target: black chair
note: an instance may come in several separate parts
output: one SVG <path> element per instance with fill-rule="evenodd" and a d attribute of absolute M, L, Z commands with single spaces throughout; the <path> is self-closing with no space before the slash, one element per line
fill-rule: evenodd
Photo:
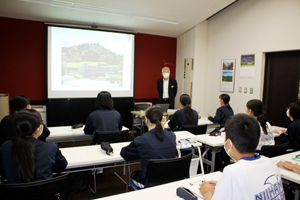
<path fill-rule="evenodd" d="M 26 183 L 12 184 L 0 184 L 0 194 L 2 200 L 19 199 L 26 200 L 24 199 L 33 200 L 59 200 L 57 199 L 66 200 L 71 199 L 70 192 L 70 183 L 69 185 L 68 173 L 54 178 L 45 180 Z"/>
<path fill-rule="evenodd" d="M 137 115 L 133 115 L 132 133 L 132 137 L 135 129 L 136 129 L 143 133 L 144 132 L 143 127 L 144 127 L 143 124 L 144 117 L 139 116 Z M 152 103 L 139 103 L 134 105 L 134 111 L 145 111 L 148 107 L 152 105 Z"/>
<path fill-rule="evenodd" d="M 205 134 L 207 130 L 207 125 L 184 125 L 183 127 L 182 125 L 181 131 L 185 130 L 190 132 L 194 134 L 195 135 Z"/>
<path fill-rule="evenodd" d="M 179 158 L 169 159 L 153 159 L 148 162 L 145 178 L 145 182 L 144 184 L 145 188 L 159 185 L 164 184 L 175 181 L 181 180 L 189 177 L 190 165 L 192 157 L 192 153 L 187 155 Z M 129 185 L 133 187 L 135 189 L 137 189 L 133 182 L 134 181 L 129 181 Z"/>
<path fill-rule="evenodd" d="M 115 143 L 128 141 L 128 130 L 122 130 L 120 131 L 98 131 L 94 132 L 94 135 L 92 144 L 101 144 L 101 142 L 106 142 Z"/>
<path fill-rule="evenodd" d="M 262 146 L 260 153 L 260 155 L 263 155 L 267 157 L 272 157 L 279 156 L 285 154 L 286 154 L 287 148 L 289 144 L 289 142 L 286 142 L 288 143 L 274 145 L 270 145 Z"/>

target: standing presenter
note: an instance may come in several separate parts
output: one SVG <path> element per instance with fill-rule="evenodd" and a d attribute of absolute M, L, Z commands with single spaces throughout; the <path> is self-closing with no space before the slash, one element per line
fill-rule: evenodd
<path fill-rule="evenodd" d="M 172 109 L 174 109 L 174 100 L 176 96 L 177 92 L 177 82 L 175 79 L 169 78 L 170 76 L 170 68 L 166 67 L 165 67 L 163 68 L 162 69 L 162 74 L 163 78 L 158 80 L 157 81 L 157 88 L 159 95 L 158 103 L 163 104 L 169 104 L 169 108 Z"/>

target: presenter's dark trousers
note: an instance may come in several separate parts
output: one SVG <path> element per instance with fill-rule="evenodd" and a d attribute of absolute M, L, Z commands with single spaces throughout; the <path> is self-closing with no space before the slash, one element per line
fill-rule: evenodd
<path fill-rule="evenodd" d="M 162 104 L 169 104 L 169 109 L 172 109 L 174 108 L 171 108 L 170 101 L 170 99 L 168 98 L 163 98 L 162 100 Z"/>

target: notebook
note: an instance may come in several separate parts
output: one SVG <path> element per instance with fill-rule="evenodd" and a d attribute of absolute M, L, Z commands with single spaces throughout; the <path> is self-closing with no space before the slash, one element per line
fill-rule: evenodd
<path fill-rule="evenodd" d="M 168 108 L 169 108 L 169 104 L 157 104 L 157 106 L 160 106 L 162 108 L 163 112 L 167 112 Z"/>

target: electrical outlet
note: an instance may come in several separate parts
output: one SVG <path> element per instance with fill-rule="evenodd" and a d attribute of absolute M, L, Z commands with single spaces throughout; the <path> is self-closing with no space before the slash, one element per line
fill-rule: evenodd
<path fill-rule="evenodd" d="M 247 93 L 247 87 L 244 88 L 244 93 Z"/>
<path fill-rule="evenodd" d="M 242 87 L 239 87 L 239 93 L 243 92 L 242 91 Z"/>
<path fill-rule="evenodd" d="M 250 88 L 250 94 L 253 94 L 253 88 Z"/>

